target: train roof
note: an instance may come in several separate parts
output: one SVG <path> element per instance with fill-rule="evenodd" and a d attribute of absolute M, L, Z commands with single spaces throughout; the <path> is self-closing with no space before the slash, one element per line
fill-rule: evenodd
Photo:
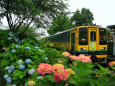
<path fill-rule="evenodd" d="M 78 27 L 74 27 L 76 28 L 73 28 L 66 30 L 55 33 L 57 34 L 50 35 L 48 36 L 52 36 L 60 34 L 66 32 L 76 29 Z"/>
<path fill-rule="evenodd" d="M 100 28 L 104 28 L 105 27 L 97 26 L 79 26 L 66 30 L 55 33 L 57 34 L 49 35 L 49 37 L 53 36 L 66 32 L 76 29 L 77 29 L 77 27 L 81 28 L 85 28 L 83 27 L 88 28 L 96 28 L 96 27 Z"/>

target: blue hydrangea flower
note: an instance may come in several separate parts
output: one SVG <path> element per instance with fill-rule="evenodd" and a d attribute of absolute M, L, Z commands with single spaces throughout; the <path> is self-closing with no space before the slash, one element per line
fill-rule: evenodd
<path fill-rule="evenodd" d="M 9 32 L 9 35 L 13 34 L 11 33 L 13 32 Z"/>
<path fill-rule="evenodd" d="M 27 84 L 24 85 L 27 86 Z"/>
<path fill-rule="evenodd" d="M 26 50 L 30 50 L 30 47 L 25 47 Z"/>
<path fill-rule="evenodd" d="M 38 76 L 37 78 L 38 80 L 42 78 L 42 76 Z"/>
<path fill-rule="evenodd" d="M 31 59 L 27 59 L 24 61 L 28 64 L 29 64 L 33 61 Z"/>
<path fill-rule="evenodd" d="M 47 61 L 48 59 L 48 57 L 45 57 L 44 60 Z"/>
<path fill-rule="evenodd" d="M 33 68 L 29 70 L 28 73 L 30 75 L 31 75 L 35 72 L 35 68 L 34 70 Z"/>
<path fill-rule="evenodd" d="M 38 49 L 40 47 L 36 46 L 35 45 L 35 49 Z"/>
<path fill-rule="evenodd" d="M 24 38 L 21 42 L 23 43 L 24 42 Z"/>
<path fill-rule="evenodd" d="M 20 66 L 20 70 L 26 69 L 25 68 L 25 66 L 21 64 L 18 66 Z"/>
<path fill-rule="evenodd" d="M 16 52 L 15 48 L 14 50 L 13 48 L 12 53 Z"/>
<path fill-rule="evenodd" d="M 12 82 L 11 77 L 7 77 L 9 78 L 6 78 L 6 82 L 9 83 L 11 83 Z"/>
<path fill-rule="evenodd" d="M 13 36 L 15 35 L 11 32 L 10 31 L 9 36 Z"/>
<path fill-rule="evenodd" d="M 7 52 L 5 52 L 4 55 L 7 56 Z"/>
<path fill-rule="evenodd" d="M 8 72 L 9 74 L 12 73 L 12 70 L 9 69 Z"/>
<path fill-rule="evenodd" d="M 11 65 L 10 67 L 10 71 L 11 69 L 12 71 L 15 69 L 14 65 Z"/>
<path fill-rule="evenodd" d="M 15 48 L 18 48 L 19 45 L 15 45 Z"/>
<path fill-rule="evenodd" d="M 15 41 L 17 42 L 19 39 L 18 38 L 14 38 Z"/>
<path fill-rule="evenodd" d="M 17 85 L 13 85 L 11 86 L 15 86 Z"/>
<path fill-rule="evenodd" d="M 6 74 L 4 75 L 4 79 L 8 78 L 9 76 L 10 75 Z"/>

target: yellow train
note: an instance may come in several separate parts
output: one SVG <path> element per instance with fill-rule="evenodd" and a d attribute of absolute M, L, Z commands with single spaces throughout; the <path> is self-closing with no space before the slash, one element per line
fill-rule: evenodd
<path fill-rule="evenodd" d="M 92 58 L 96 57 L 96 59 L 107 58 L 107 39 L 108 39 L 107 35 L 108 37 L 107 33 L 106 28 L 97 26 L 78 26 L 78 27 L 67 30 L 60 32 L 57 33 L 48 37 L 48 41 L 50 41 L 53 45 L 53 46 L 57 48 L 61 48 L 63 47 L 70 51 L 71 52 L 76 55 L 83 54 L 84 54 L 90 57 L 94 57 Z"/>

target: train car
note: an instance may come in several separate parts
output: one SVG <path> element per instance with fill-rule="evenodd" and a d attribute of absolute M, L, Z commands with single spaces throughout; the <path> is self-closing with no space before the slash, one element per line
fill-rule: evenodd
<path fill-rule="evenodd" d="M 48 37 L 48 41 L 50 41 L 53 45 L 54 47 L 59 48 L 63 48 L 61 47 L 65 48 L 72 53 L 76 55 L 83 54 L 84 54 L 90 57 L 94 57 L 98 59 L 107 58 L 107 33 L 106 28 L 97 26 L 78 26 L 78 27 L 67 30 L 60 32 L 57 33 Z"/>

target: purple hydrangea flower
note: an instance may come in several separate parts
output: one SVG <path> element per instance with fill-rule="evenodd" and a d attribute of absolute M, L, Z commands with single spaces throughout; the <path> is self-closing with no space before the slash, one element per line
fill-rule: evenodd
<path fill-rule="evenodd" d="M 9 78 L 6 78 L 6 82 L 9 83 L 11 83 L 12 82 L 11 77 L 7 77 Z"/>
<path fill-rule="evenodd" d="M 26 50 L 30 50 L 30 47 L 25 47 Z"/>
<path fill-rule="evenodd" d="M 35 72 L 35 68 L 34 70 L 33 68 L 29 70 L 28 73 L 30 75 L 31 75 Z"/>
<path fill-rule="evenodd" d="M 20 70 L 26 69 L 25 68 L 25 66 L 21 64 L 18 66 L 20 66 Z"/>
<path fill-rule="evenodd" d="M 9 37 L 8 36 L 8 40 L 11 40 L 13 38 Z"/>
<path fill-rule="evenodd" d="M 31 59 L 27 59 L 24 61 L 28 64 L 29 64 L 33 61 Z"/>

